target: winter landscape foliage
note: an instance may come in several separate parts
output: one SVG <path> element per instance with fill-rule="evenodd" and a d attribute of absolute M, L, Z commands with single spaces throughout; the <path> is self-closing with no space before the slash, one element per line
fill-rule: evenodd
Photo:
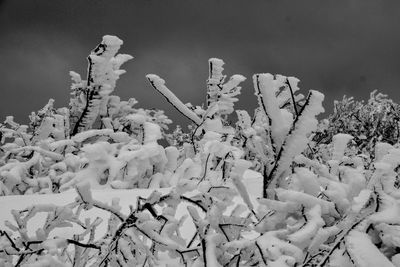
<path fill-rule="evenodd" d="M 12 219 L 0 223 L 0 266 L 274 266 L 278 267 L 295 266 L 400 266 L 400 189 L 399 106 L 384 95 L 373 92 L 367 104 L 348 98 L 335 102 L 335 113 L 318 122 L 317 116 L 324 111 L 322 104 L 324 95 L 317 91 L 310 91 L 304 95 L 300 91 L 297 78 L 263 73 L 253 75 L 253 84 L 259 107 L 251 113 L 233 108 L 245 79 L 243 75 L 224 76 L 222 59 L 210 58 L 206 102 L 201 106 L 186 105 L 169 89 L 163 79 L 153 73 L 146 76 L 150 84 L 184 116 L 192 122 L 187 127 L 168 130 L 171 120 L 160 110 L 139 108 L 135 99 L 123 100 L 113 94 L 119 76 L 125 72 L 119 67 L 133 57 L 118 53 L 123 41 L 114 36 L 104 36 L 102 42 L 89 54 L 87 79 L 83 81 L 79 73 L 69 72 L 73 81 L 69 107 L 56 108 L 52 99 L 39 111 L 31 114 L 29 125 L 17 124 L 10 115 L 0 126 L 0 192 L 2 204 L 20 199 L 26 202 L 26 208 L 10 211 Z M 120 197 L 105 202 L 102 197 L 115 190 Z M 69 202 L 62 206 L 52 203 L 59 195 Z M 44 194 L 45 203 L 34 204 Z M 2 205 L 2 213 L 9 210 Z M 124 208 L 120 201 L 129 204 Z"/>

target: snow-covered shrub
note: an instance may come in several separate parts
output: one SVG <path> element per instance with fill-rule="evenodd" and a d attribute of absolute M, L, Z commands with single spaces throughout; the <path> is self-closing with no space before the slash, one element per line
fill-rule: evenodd
<path fill-rule="evenodd" d="M 385 95 L 376 91 L 371 92 L 369 100 L 366 103 L 362 101 L 355 101 L 353 97 L 348 97 L 344 96 L 342 100 L 334 102 L 334 112 L 327 119 L 320 122 L 320 126 L 314 140 L 316 143 L 327 144 L 331 143 L 333 136 L 339 133 L 344 133 L 352 135 L 354 137 L 353 141 L 358 152 L 370 155 L 374 155 L 374 147 L 377 142 L 384 142 L 393 145 L 397 143 L 400 137 L 400 105 L 396 103 Z"/>
<path fill-rule="evenodd" d="M 91 197 L 89 183 L 76 185 L 78 196 L 71 204 L 60 207 L 53 205 L 36 205 L 13 213 L 16 223 L 7 222 L 8 230 L 1 231 L 3 250 L 0 254 L 4 263 L 23 263 L 27 266 L 53 265 L 58 266 L 109 266 L 162 265 L 165 258 L 174 259 L 172 265 L 203 266 L 372 266 L 381 265 L 394 266 L 398 257 L 399 192 L 395 185 L 396 174 L 393 170 L 400 164 L 400 149 L 383 145 L 377 152 L 373 170 L 365 170 L 359 158 L 349 158 L 339 151 L 331 161 L 332 168 L 298 155 L 295 160 L 299 167 L 287 178 L 288 188 L 275 188 L 276 199 L 259 198 L 257 203 L 248 194 L 242 179 L 243 173 L 252 164 L 240 158 L 234 162 L 225 182 L 221 179 L 215 179 L 216 173 L 211 170 L 204 176 L 197 178 L 188 172 L 179 178 L 177 183 L 168 193 L 155 191 L 149 197 L 139 198 L 129 214 L 122 213 L 117 202 L 106 204 Z M 101 219 L 81 221 L 79 217 L 83 209 L 103 209 L 111 214 L 106 235 L 97 237 L 94 232 Z M 44 212 L 48 214 L 45 222 L 34 235 L 28 234 L 26 224 L 38 212 Z M 83 229 L 71 238 L 51 236 L 51 231 L 59 227 L 67 227 L 72 224 L 78 225 Z M 178 207 L 186 202 L 187 215 L 183 216 Z M 335 144 L 335 150 L 340 151 L 345 138 L 337 138 L 342 140 Z M 188 219 L 192 227 L 183 226 Z M 240 194 L 242 201 L 232 198 Z M 189 235 L 184 236 L 181 232 L 186 232 L 190 229 Z"/>
<path fill-rule="evenodd" d="M 324 96 L 316 91 L 311 91 L 306 98 L 301 94 L 296 94 L 299 89 L 297 85 L 299 81 L 296 77 L 286 77 L 282 75 L 257 74 L 253 77 L 255 93 L 258 98 L 259 106 L 252 120 L 246 110 L 237 110 L 238 121 L 236 125 L 236 129 L 229 125 L 226 115 L 234 112 L 233 103 L 237 101 L 236 97 L 240 92 L 239 84 L 246 79 L 240 75 L 233 75 L 228 82 L 224 83 L 226 76 L 222 74 L 224 61 L 212 57 L 209 61 L 209 77 L 207 81 L 207 101 L 206 110 L 199 106 L 191 109 L 192 105 L 184 105 L 165 85 L 165 81 L 156 75 L 151 74 L 146 76 L 154 88 L 158 91 L 182 114 L 190 119 L 196 126 L 192 133 L 192 144 L 196 150 L 197 142 L 201 137 L 209 132 L 223 134 L 216 138 L 230 139 L 235 142 L 237 147 L 245 152 L 242 158 L 253 160 L 253 167 L 263 173 L 264 177 L 263 195 L 267 197 L 267 190 L 274 187 L 286 175 L 294 156 L 304 151 L 308 144 L 311 133 L 316 130 L 317 124 L 316 116 L 323 111 L 322 104 Z"/>
<path fill-rule="evenodd" d="M 87 80 L 82 80 L 79 74 L 70 72 L 73 82 L 69 108 L 55 108 L 52 98 L 44 108 L 30 116 L 29 126 L 17 124 L 10 115 L 0 127 L 1 140 L 0 179 L 1 195 L 60 192 L 67 189 L 83 179 L 90 180 L 93 187 L 110 187 L 121 188 L 148 187 L 153 174 L 166 171 L 165 166 L 173 158 L 168 158 L 164 148 L 156 142 L 164 136 L 170 122 L 162 111 L 136 108 L 137 101 L 132 98 L 127 101 L 121 101 L 119 97 L 111 94 L 114 90 L 117 79 L 126 71 L 119 69 L 123 63 L 132 58 L 131 56 L 117 53 L 122 41 L 114 36 L 104 36 L 101 44 L 96 47 L 88 58 L 89 63 Z"/>
<path fill-rule="evenodd" d="M 87 80 L 72 72 L 72 97 L 68 108 L 55 109 L 53 99 L 40 111 L 32 114 L 30 126 L 18 125 L 10 116 L 0 127 L 1 139 L 0 184 L 2 195 L 63 192 L 74 187 L 77 197 L 70 204 L 59 206 L 53 204 L 33 205 L 19 211 L 12 211 L 14 222 L 4 222 L 5 229 L 0 230 L 0 264 L 8 266 L 164 266 L 166 257 L 171 266 L 379 266 L 399 266 L 400 258 L 400 198 L 399 184 L 400 149 L 395 136 L 385 131 L 394 115 L 384 108 L 397 105 L 380 95 L 372 95 L 368 108 L 345 99 L 342 103 L 348 112 L 360 109 L 364 121 L 381 119 L 372 130 L 366 126 L 360 130 L 351 121 L 348 132 L 337 130 L 334 124 L 344 118 L 338 110 L 315 135 L 318 124 L 317 115 L 322 112 L 323 94 L 311 90 L 307 96 L 299 94 L 298 79 L 281 75 L 254 74 L 253 83 L 259 106 L 251 117 L 247 111 L 235 110 L 234 106 L 241 89 L 240 85 L 246 78 L 235 74 L 226 82 L 222 59 L 210 58 L 206 103 L 200 107 L 183 103 L 166 85 L 163 79 L 153 74 L 146 75 L 150 84 L 183 115 L 192 122 L 187 131 L 179 126 L 171 133 L 166 133 L 169 121 L 163 112 L 136 108 L 136 100 L 122 101 L 112 94 L 117 79 L 123 72 L 120 67 L 130 56 L 117 54 L 122 41 L 112 36 L 105 36 L 102 43 L 90 54 Z M 124 212 L 116 198 L 110 204 L 93 198 L 90 191 L 94 189 L 120 189 L 149 188 L 155 191 L 145 197 L 132 198 L 128 213 Z M 27 226 L 37 213 L 46 213 L 46 220 L 31 233 Z M 83 212 L 96 209 L 109 213 L 106 217 L 84 219 Z M 249 188 L 245 176 L 250 173 L 262 180 L 256 190 Z M 72 236 L 59 236 L 55 230 L 65 227 L 76 229 Z M 380 135 L 369 143 L 361 143 L 359 130 L 368 138 Z M 96 230 L 104 220 L 108 231 L 100 236 Z M 164 147 L 158 143 L 161 138 L 167 140 L 171 146 Z M 237 123 L 230 123 L 236 111 Z"/>

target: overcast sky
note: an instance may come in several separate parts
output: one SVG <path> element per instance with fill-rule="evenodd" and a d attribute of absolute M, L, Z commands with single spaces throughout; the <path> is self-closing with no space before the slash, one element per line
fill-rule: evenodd
<path fill-rule="evenodd" d="M 352 95 L 360 99 L 366 99 L 371 91 L 378 88 L 399 103 L 400 93 L 400 1 L 352 0 L 347 1 L 327 0 L 323 1 L 247 0 L 148 0 L 112 1 L 92 0 L 88 1 L 58 0 L 39 1 L 35 0 L 0 0 L 0 121 L 7 115 L 14 115 L 18 121 L 26 122 L 30 112 L 41 108 L 49 98 L 54 98 L 58 107 L 68 105 L 70 81 L 68 73 L 71 69 L 86 77 L 86 56 L 106 34 L 116 35 L 125 42 L 120 52 L 134 55 L 134 59 L 123 66 L 128 72 L 121 77 L 115 93 L 123 98 L 136 97 L 141 107 L 164 109 L 169 116 L 181 124 L 186 122 L 148 85 L 145 75 L 149 73 L 157 74 L 165 79 L 169 88 L 184 101 L 199 105 L 204 101 L 208 67 L 207 61 L 211 56 L 225 60 L 225 75 L 242 74 L 248 78 L 242 89 L 243 93 L 239 104 L 240 108 L 253 108 L 256 102 L 250 76 L 254 73 L 266 72 L 298 77 L 304 94 L 310 89 L 319 90 L 325 94 L 325 105 L 327 112 L 331 112 L 333 100 L 341 98 L 343 94 Z"/>

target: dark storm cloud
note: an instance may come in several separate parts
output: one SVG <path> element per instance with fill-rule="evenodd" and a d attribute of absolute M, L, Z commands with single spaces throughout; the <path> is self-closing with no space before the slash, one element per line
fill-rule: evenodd
<path fill-rule="evenodd" d="M 69 84 L 68 70 L 74 70 L 85 76 L 87 54 L 105 34 L 118 35 L 125 43 L 120 52 L 132 54 L 136 58 L 123 67 L 128 71 L 118 83 L 117 94 L 124 98 L 136 97 L 142 107 L 153 107 L 165 109 L 168 115 L 183 123 L 182 118 L 150 88 L 144 76 L 148 73 L 156 73 L 165 79 L 169 87 L 184 101 L 200 104 L 204 98 L 208 57 L 224 58 L 226 74 L 240 73 L 248 78 L 243 87 L 243 95 L 239 104 L 241 108 L 254 107 L 256 101 L 251 84 L 251 74 L 258 72 L 280 73 L 300 78 L 302 90 L 315 89 L 322 91 L 326 96 L 325 105 L 330 112 L 333 100 L 345 94 L 365 99 L 371 90 L 379 88 L 398 102 L 400 94 L 396 92 L 399 81 L 400 36 L 398 32 L 400 1 L 353 0 L 349 1 L 292 1 L 196 0 L 108 1 L 62 1 L 60 0 L 0 1 L 0 89 L 2 93 L 0 100 L 0 118 L 14 113 L 19 121 L 25 121 L 28 114 L 44 105 L 51 96 L 59 106 L 68 104 Z"/>

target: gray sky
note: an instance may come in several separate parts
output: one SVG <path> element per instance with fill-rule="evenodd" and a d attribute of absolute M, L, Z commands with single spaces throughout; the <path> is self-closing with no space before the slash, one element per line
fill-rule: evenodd
<path fill-rule="evenodd" d="M 325 105 L 327 112 L 331 112 L 333 100 L 341 98 L 343 94 L 352 95 L 360 99 L 366 99 L 370 91 L 378 89 L 399 103 L 400 65 L 400 1 L 352 0 L 345 1 L 329 0 L 298 1 L 276 0 L 142 0 L 119 1 L 35 0 L 0 0 L 0 121 L 7 115 L 14 115 L 18 121 L 26 122 L 31 111 L 40 109 L 50 98 L 54 98 L 58 107 L 68 105 L 70 81 L 68 73 L 71 69 L 86 77 L 86 57 L 106 33 L 116 35 L 125 41 L 121 51 L 136 57 L 123 66 L 128 72 L 122 76 L 117 86 L 116 94 L 124 98 L 135 97 L 141 107 L 164 109 L 168 116 L 180 123 L 187 122 L 164 101 L 151 87 L 145 78 L 145 74 L 154 73 L 164 78 L 168 87 L 185 102 L 191 102 L 198 105 L 204 100 L 208 67 L 207 61 L 211 56 L 225 60 L 225 74 L 242 74 L 248 78 L 243 87 L 239 107 L 252 109 L 257 104 L 251 80 L 252 73 L 267 72 L 297 77 L 301 80 L 300 87 L 305 94 L 308 89 L 317 89 L 325 94 Z"/>

